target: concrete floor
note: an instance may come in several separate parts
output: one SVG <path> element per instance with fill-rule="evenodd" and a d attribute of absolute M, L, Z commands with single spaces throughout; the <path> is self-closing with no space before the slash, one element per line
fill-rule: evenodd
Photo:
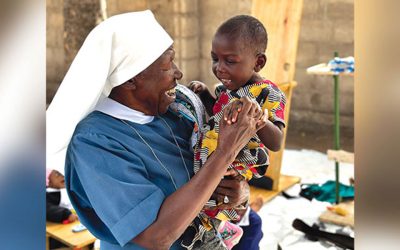
<path fill-rule="evenodd" d="M 306 239 L 303 233 L 293 228 L 292 223 L 296 217 L 311 225 L 318 222 L 318 216 L 325 211 L 329 203 L 322 202 L 314 200 L 311 202 L 303 198 L 297 199 L 286 199 L 283 195 L 279 195 L 263 205 L 261 209 L 258 213 L 262 218 L 263 221 L 262 228 L 264 235 L 260 243 L 260 249 L 277 249 L 278 243 L 284 250 L 301 250 L 305 249 L 312 250 L 340 250 L 340 248 L 327 243 L 318 241 L 314 242 Z M 315 126 L 310 129 L 300 129 L 301 125 L 289 124 L 282 164 L 281 173 L 290 176 L 297 176 L 301 178 L 301 183 L 324 183 L 328 180 L 334 180 L 335 176 L 334 162 L 327 159 L 326 153 L 327 149 L 333 148 L 334 142 L 333 127 L 327 127 Z M 341 148 L 347 151 L 354 152 L 354 129 L 341 128 Z M 340 163 L 339 181 L 348 186 L 350 177 L 354 177 L 354 165 L 347 163 Z M 291 195 L 297 197 L 301 187 L 298 183 L 295 186 L 285 191 Z M 324 224 L 326 228 L 324 230 L 330 232 L 335 233 L 338 228 L 344 228 L 330 224 Z M 345 229 L 351 233 L 354 238 L 354 232 L 348 227 Z"/>

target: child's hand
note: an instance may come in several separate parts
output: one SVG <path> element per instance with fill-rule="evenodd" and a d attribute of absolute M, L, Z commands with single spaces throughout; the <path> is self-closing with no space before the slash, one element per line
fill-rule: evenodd
<path fill-rule="evenodd" d="M 268 118 L 268 110 L 266 109 L 264 109 L 263 114 L 259 121 L 257 122 L 256 126 L 257 130 L 261 129 L 262 128 L 267 124 Z"/>
<path fill-rule="evenodd" d="M 241 111 L 242 107 L 242 103 L 240 100 L 236 100 L 232 102 L 230 106 L 229 104 L 225 109 L 227 109 L 226 115 L 224 116 L 224 120 L 227 121 L 228 124 L 232 124 L 236 122 L 237 120 L 238 115 Z M 257 104 L 256 107 L 258 111 L 257 113 L 262 113 L 261 108 L 257 102 L 256 101 L 252 101 Z M 257 123 L 257 127 L 261 126 L 264 123 L 261 122 L 262 116 L 259 123 Z M 267 114 L 268 116 L 268 111 Z"/>
<path fill-rule="evenodd" d="M 208 91 L 208 88 L 206 84 L 202 82 L 198 81 L 192 81 L 191 83 L 190 81 L 188 88 L 194 92 L 196 94 L 200 95 L 205 92 Z"/>
<path fill-rule="evenodd" d="M 68 218 L 69 223 L 70 222 L 73 222 L 77 220 L 78 220 L 78 216 L 76 214 L 72 213 L 71 213 Z"/>
<path fill-rule="evenodd" d="M 226 111 L 225 113 L 224 111 L 224 120 L 229 124 L 235 123 L 237 120 L 238 115 L 240 112 L 242 108 L 243 103 L 239 100 L 235 100 L 229 105 L 225 107 Z"/>

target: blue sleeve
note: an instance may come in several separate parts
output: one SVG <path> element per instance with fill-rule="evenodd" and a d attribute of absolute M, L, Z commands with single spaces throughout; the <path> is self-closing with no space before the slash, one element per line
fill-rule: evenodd
<path fill-rule="evenodd" d="M 150 181 L 145 166 L 140 158 L 124 148 L 121 144 L 102 135 L 87 133 L 89 134 L 76 134 L 72 139 L 68 149 L 66 164 L 66 179 L 68 171 L 67 187 L 72 202 L 81 220 L 95 236 L 111 242 L 116 242 L 123 246 L 139 234 L 155 221 L 160 207 L 165 197 L 161 189 Z"/>

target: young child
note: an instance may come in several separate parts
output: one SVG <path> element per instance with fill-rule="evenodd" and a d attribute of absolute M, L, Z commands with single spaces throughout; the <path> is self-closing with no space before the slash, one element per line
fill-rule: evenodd
<path fill-rule="evenodd" d="M 61 194 L 59 189 L 65 188 L 65 183 L 64 176 L 56 170 L 46 169 L 46 188 L 52 188 L 57 190 L 49 193 L 46 189 L 46 220 L 53 222 L 62 223 L 62 222 L 67 223 L 72 222 L 78 219 L 77 215 L 73 213 L 68 209 L 60 206 L 61 198 Z"/>
<path fill-rule="evenodd" d="M 61 198 L 61 194 L 60 189 L 65 188 L 65 182 L 64 177 L 61 173 L 56 170 L 46 168 L 46 220 L 49 221 L 59 223 L 69 223 L 77 220 L 78 219 L 77 215 L 73 213 L 68 209 L 64 207 L 60 206 Z M 65 247 L 67 246 L 57 240 L 50 237 L 49 242 L 49 248 L 53 249 Z"/>
<path fill-rule="evenodd" d="M 205 84 L 197 81 L 191 83 L 188 87 L 199 96 L 211 117 L 206 125 L 201 128 L 200 138 L 195 149 L 195 159 L 194 166 L 196 174 L 216 147 L 219 130 L 219 121 L 224 118 L 229 123 L 235 123 L 241 107 L 238 100 L 242 97 L 246 96 L 257 102 L 262 110 L 268 113 L 268 121 L 265 127 L 259 130 L 256 136 L 251 139 L 245 148 L 243 148 L 229 168 L 234 169 L 242 176 L 248 180 L 254 177 L 258 178 L 263 176 L 269 163 L 268 150 L 276 151 L 280 149 L 283 136 L 284 120 L 284 111 L 286 99 L 282 91 L 272 82 L 261 77 L 258 73 L 265 65 L 267 60 L 265 53 L 267 42 L 267 33 L 265 27 L 256 18 L 245 15 L 238 15 L 224 22 L 217 30 L 212 42 L 211 56 L 212 60 L 212 71 L 223 85 L 217 87 L 215 91 L 217 98 L 213 97 Z M 210 226 L 209 218 L 214 218 L 224 221 L 236 221 L 240 219 L 235 210 L 220 210 L 216 208 L 222 201 L 210 200 L 206 205 L 204 211 L 199 215 L 201 222 L 200 228 Z M 229 231 L 228 237 L 222 239 L 230 250 L 236 242 L 230 242 L 237 233 L 240 239 L 241 228 L 231 223 L 222 223 L 223 228 L 219 228 L 219 232 Z M 230 102 L 235 102 L 227 117 L 223 117 L 223 110 Z M 225 196 L 223 203 L 229 203 L 229 197 Z"/>

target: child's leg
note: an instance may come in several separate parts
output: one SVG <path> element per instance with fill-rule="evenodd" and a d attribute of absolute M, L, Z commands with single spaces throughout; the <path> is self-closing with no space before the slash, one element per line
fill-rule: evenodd
<path fill-rule="evenodd" d="M 250 205 L 251 209 L 255 212 L 258 212 L 262 207 L 264 203 L 264 201 L 262 197 L 260 196 L 258 196 L 254 201 L 250 203 Z"/>

